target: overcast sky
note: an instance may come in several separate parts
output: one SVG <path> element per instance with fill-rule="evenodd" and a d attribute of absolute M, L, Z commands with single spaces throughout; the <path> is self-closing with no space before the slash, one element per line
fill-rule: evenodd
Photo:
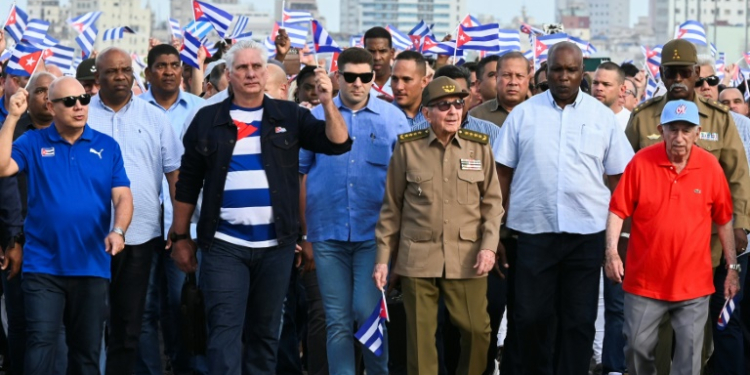
<path fill-rule="evenodd" d="M 498 1 L 476 0 L 467 0 L 470 13 L 477 15 L 483 13 L 493 15 L 502 22 L 508 22 L 515 16 L 520 14 L 522 6 L 526 6 L 528 14 L 536 19 L 537 24 L 549 23 L 554 21 L 554 0 L 528 0 L 512 1 L 502 0 Z M 339 8 L 340 0 L 317 0 L 321 13 L 325 15 L 329 31 L 338 31 L 339 19 Z M 648 0 L 631 0 L 631 24 L 635 23 L 639 15 L 647 15 L 647 8 Z M 169 0 L 151 0 L 151 4 L 155 7 L 160 18 L 166 20 L 169 12 Z M 274 0 L 239 0 L 243 3 L 254 4 L 257 10 L 273 11 Z M 3 0 L 0 6 L 0 19 L 5 20 L 11 2 Z M 18 0 L 18 5 L 25 8 L 27 0 Z M 147 0 L 141 0 L 145 6 Z M 628 1 L 626 0 L 610 0 L 614 1 Z M 67 0 L 62 0 L 66 4 Z"/>

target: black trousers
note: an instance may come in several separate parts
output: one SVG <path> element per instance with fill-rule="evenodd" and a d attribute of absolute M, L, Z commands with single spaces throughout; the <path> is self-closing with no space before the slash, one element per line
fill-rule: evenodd
<path fill-rule="evenodd" d="M 307 333 L 306 342 L 307 354 L 306 352 L 308 374 L 313 375 L 328 375 L 328 365 L 326 345 L 327 341 L 326 319 L 320 290 L 318 286 L 317 271 L 313 271 L 305 273 L 301 276 L 305 291 L 307 306 Z"/>
<path fill-rule="evenodd" d="M 578 375 L 587 373 L 593 353 L 593 344 L 597 311 L 599 280 L 604 253 L 604 232 L 586 235 L 563 233 L 519 234 L 515 281 L 515 302 L 514 315 L 524 375 Z"/>
<path fill-rule="evenodd" d="M 114 256 L 111 263 L 110 306 L 109 332 L 107 350 L 106 375 L 112 375 L 120 374 L 130 375 L 134 372 L 134 368 L 139 341 L 152 260 L 154 251 L 163 251 L 164 240 L 158 237 L 139 245 L 126 245 L 123 251 Z"/>

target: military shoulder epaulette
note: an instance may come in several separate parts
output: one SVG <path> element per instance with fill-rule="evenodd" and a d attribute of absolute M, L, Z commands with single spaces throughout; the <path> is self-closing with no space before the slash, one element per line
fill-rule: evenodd
<path fill-rule="evenodd" d="M 428 136 L 429 134 L 429 129 L 420 129 L 422 130 L 418 130 L 406 133 L 400 134 L 398 137 L 400 143 L 402 143 L 415 140 L 424 138 Z"/>
<path fill-rule="evenodd" d="M 702 101 L 709 106 L 725 113 L 729 112 L 729 107 L 722 104 L 715 100 L 701 97 L 701 101 Z"/>
<path fill-rule="evenodd" d="M 489 136 L 483 133 L 473 131 L 464 129 L 458 130 L 458 135 L 460 138 L 472 141 L 483 144 L 487 144 L 489 141 Z"/>
<path fill-rule="evenodd" d="M 658 97 L 652 98 L 647 100 L 633 109 L 633 113 L 637 113 L 650 106 L 660 101 L 664 97 L 660 96 Z"/>

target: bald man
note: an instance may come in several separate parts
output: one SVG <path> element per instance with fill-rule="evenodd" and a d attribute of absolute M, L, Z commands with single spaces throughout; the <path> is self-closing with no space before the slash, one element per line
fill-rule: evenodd
<path fill-rule="evenodd" d="M 289 100 L 288 93 L 289 85 L 286 73 L 281 67 L 273 63 L 269 63 L 267 66 L 268 72 L 268 81 L 266 82 L 265 91 L 268 95 L 275 99 L 284 100 Z"/>
<path fill-rule="evenodd" d="M 124 251 L 112 260 L 112 277 L 110 289 L 111 312 L 110 316 L 106 374 L 133 374 L 152 259 L 154 251 L 163 251 L 164 245 L 161 233 L 161 204 L 162 176 L 166 177 L 171 194 L 174 190 L 183 149 L 166 114 L 145 100 L 134 99 L 132 91 L 134 76 L 130 55 L 122 49 L 112 47 L 100 52 L 95 61 L 96 69 L 95 76 L 100 85 L 100 93 L 91 99 L 89 124 L 94 129 L 111 136 L 122 146 L 125 169 L 131 181 L 136 210 Z"/>
<path fill-rule="evenodd" d="M 733 87 L 731 88 L 725 88 L 719 95 L 719 100 L 723 105 L 729 106 L 730 110 L 739 114 L 743 116 L 748 116 L 748 103 L 744 99 L 742 92 L 738 89 Z"/>
<path fill-rule="evenodd" d="M 68 346 L 68 374 L 98 375 L 103 325 L 108 313 L 106 301 L 109 285 L 111 258 L 124 249 L 124 234 L 130 223 L 133 211 L 133 201 L 119 146 L 112 138 L 92 129 L 87 125 L 90 97 L 73 77 L 65 77 L 54 80 L 49 88 L 49 99 L 46 104 L 53 117 L 54 125 L 40 130 L 26 133 L 11 145 L 12 136 L 20 116 L 26 111 L 29 93 L 21 88 L 11 97 L 8 117 L 0 132 L 0 177 L 22 172 L 28 178 L 28 199 L 35 204 L 28 206 L 27 219 L 24 229 L 25 237 L 22 287 L 26 309 L 27 337 L 24 373 L 32 375 L 54 374 L 54 362 L 61 320 L 65 327 Z M 114 217 L 113 228 L 110 232 L 110 217 Z"/>
<path fill-rule="evenodd" d="M 45 70 L 53 75 L 57 78 L 61 77 L 64 75 L 62 71 L 58 66 L 50 64 L 45 64 Z"/>

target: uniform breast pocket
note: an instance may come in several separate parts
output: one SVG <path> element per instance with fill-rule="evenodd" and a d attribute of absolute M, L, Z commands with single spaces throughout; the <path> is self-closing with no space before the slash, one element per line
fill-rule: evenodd
<path fill-rule="evenodd" d="M 478 204 L 480 195 L 478 183 L 484 181 L 484 173 L 480 171 L 459 170 L 458 173 L 456 196 L 459 204 L 466 205 Z"/>
<path fill-rule="evenodd" d="M 391 145 L 385 143 L 369 142 L 365 159 L 370 164 L 380 167 L 387 168 L 390 160 L 391 154 Z"/>
<path fill-rule="evenodd" d="M 278 165 L 285 168 L 298 166 L 299 156 L 298 148 L 299 141 L 294 134 L 282 134 L 271 138 L 270 141 L 272 144 L 272 154 L 275 160 Z"/>
<path fill-rule="evenodd" d="M 579 148 L 582 153 L 588 156 L 603 160 L 605 151 L 605 135 L 603 131 L 592 126 L 583 125 L 581 131 L 580 143 Z"/>
<path fill-rule="evenodd" d="M 406 194 L 408 201 L 417 204 L 428 204 L 432 203 L 434 194 L 433 189 L 433 173 L 430 171 L 407 171 L 406 178 L 408 184 Z"/>

